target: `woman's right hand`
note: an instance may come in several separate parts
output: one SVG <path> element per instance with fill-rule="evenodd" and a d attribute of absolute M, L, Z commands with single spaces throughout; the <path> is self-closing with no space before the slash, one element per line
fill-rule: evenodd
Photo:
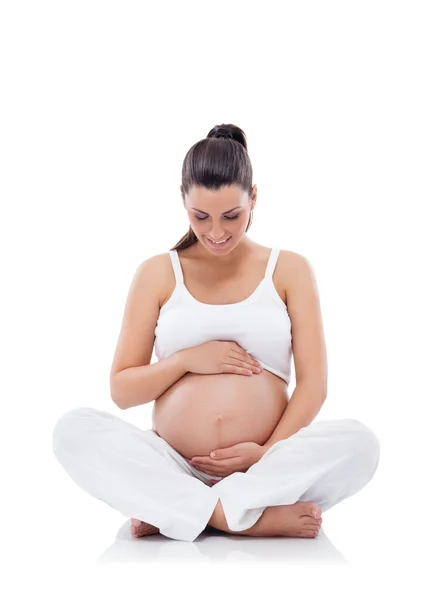
<path fill-rule="evenodd" d="M 182 350 L 184 357 L 185 368 L 190 372 L 201 374 L 208 374 L 229 373 L 245 375 L 249 376 L 257 372 L 256 368 L 263 370 L 262 365 L 234 341 L 219 341 L 213 340 L 203 344 Z"/>

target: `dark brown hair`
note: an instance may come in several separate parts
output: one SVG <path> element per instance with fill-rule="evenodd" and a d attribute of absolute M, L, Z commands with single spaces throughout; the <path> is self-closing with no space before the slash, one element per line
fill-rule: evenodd
<path fill-rule="evenodd" d="M 232 124 L 217 125 L 210 130 L 206 137 L 193 145 L 186 154 L 182 167 L 182 185 L 184 196 L 188 193 L 192 186 L 203 187 L 209 190 L 216 190 L 222 187 L 237 184 L 250 195 L 252 190 L 252 182 L 253 172 L 251 162 L 247 150 L 246 135 L 242 129 Z M 188 231 L 171 250 L 182 250 L 195 244 L 198 240 L 190 225 Z M 245 231 L 249 230 L 252 220 L 252 211 Z"/>

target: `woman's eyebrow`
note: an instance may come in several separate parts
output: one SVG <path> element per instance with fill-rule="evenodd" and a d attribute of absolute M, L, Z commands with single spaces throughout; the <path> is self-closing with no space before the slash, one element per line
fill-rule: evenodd
<path fill-rule="evenodd" d="M 240 204 L 239 206 L 235 207 L 224 212 L 223 214 L 226 214 L 233 211 L 234 210 L 238 208 L 241 208 Z M 194 207 L 192 207 L 191 210 L 195 210 L 204 214 L 209 215 L 206 212 L 201 210 Z"/>

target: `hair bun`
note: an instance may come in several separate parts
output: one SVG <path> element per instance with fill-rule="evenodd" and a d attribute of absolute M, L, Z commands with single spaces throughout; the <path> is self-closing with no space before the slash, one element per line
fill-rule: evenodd
<path fill-rule="evenodd" d="M 234 124 L 230 123 L 221 123 L 214 126 L 208 133 L 206 137 L 209 138 L 218 138 L 231 139 L 240 144 L 247 150 L 246 136 L 243 130 Z"/>
<path fill-rule="evenodd" d="M 223 127 L 218 127 L 214 132 L 212 136 L 212 137 L 219 138 L 229 138 L 233 139 L 233 135 L 230 130 Z"/>

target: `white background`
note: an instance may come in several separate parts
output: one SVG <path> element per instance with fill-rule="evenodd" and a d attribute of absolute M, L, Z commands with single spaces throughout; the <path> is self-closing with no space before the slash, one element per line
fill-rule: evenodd
<path fill-rule="evenodd" d="M 225 552 L 221 562 L 185 563 L 180 543 L 173 565 L 143 562 L 116 583 L 115 566 L 104 575 L 94 566 L 127 518 L 83 492 L 66 475 L 53 454 L 51 434 L 57 419 L 68 409 L 87 405 L 111 412 L 145 429 L 150 427 L 152 404 L 122 412 L 113 404 L 109 391 L 109 373 L 127 294 L 135 269 L 147 257 L 168 251 L 188 229 L 189 221 L 180 197 L 181 164 L 188 149 L 218 123 L 234 123 L 245 131 L 259 194 L 249 237 L 257 243 L 291 250 L 307 256 L 314 269 L 320 295 L 329 364 L 328 397 L 317 419 L 353 417 L 362 421 L 378 435 L 381 443 L 380 465 L 373 479 L 363 490 L 323 515 L 326 534 L 352 567 L 365 573 L 355 581 L 357 597 L 380 579 L 380 590 L 432 588 L 436 528 L 436 474 L 437 332 L 437 219 L 432 217 L 437 201 L 438 120 L 436 3 L 421 1 L 193 2 L 19 2 L 2 2 L 0 12 L 1 91 L 0 100 L 2 304 L 1 308 L 2 424 L 2 541 L 8 557 L 6 573 L 17 590 L 62 591 L 64 597 L 98 597 L 103 590 L 111 597 L 162 590 L 187 578 L 206 596 L 242 590 L 256 597 L 296 591 L 299 581 L 294 565 L 264 565 L 262 582 L 257 560 Z M 310 575 L 301 589 L 313 592 L 328 580 Z M 229 569 L 223 589 L 216 582 Z"/>

